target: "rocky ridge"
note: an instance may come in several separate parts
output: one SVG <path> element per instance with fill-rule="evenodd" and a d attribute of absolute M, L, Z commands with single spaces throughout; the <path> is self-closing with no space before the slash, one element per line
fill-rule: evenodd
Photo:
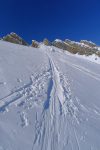
<path fill-rule="evenodd" d="M 27 46 L 29 45 L 26 41 L 15 33 L 14 32 L 10 32 L 12 33 L 8 34 L 2 38 L 1 39 L 1 40 L 13 43 Z"/>
<path fill-rule="evenodd" d="M 59 39 L 57 39 L 52 42 L 51 42 L 47 39 L 46 38 L 42 41 L 44 42 L 39 42 L 35 40 L 32 40 L 32 44 L 30 46 L 37 48 L 39 48 L 39 47 L 41 43 L 47 46 L 54 46 L 59 48 L 70 52 L 74 54 L 76 54 L 76 53 L 80 55 L 86 55 L 88 56 L 94 54 L 98 55 L 100 58 L 100 50 L 99 50 L 97 45 L 94 43 L 90 41 L 84 40 L 79 41 L 81 42 L 70 41 L 72 40 L 67 39 L 63 41 Z M 8 34 L 2 38 L 0 40 L 7 41 L 13 43 L 22 45 L 29 46 L 29 44 L 22 38 L 20 36 L 13 32 L 10 32 L 12 33 Z"/>

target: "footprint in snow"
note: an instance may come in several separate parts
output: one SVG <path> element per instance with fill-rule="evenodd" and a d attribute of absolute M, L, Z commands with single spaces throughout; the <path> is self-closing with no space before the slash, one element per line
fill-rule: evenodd
<path fill-rule="evenodd" d="M 24 112 L 23 111 L 20 115 L 21 121 L 21 126 L 24 127 L 28 126 L 29 124 L 28 119 L 26 115 L 28 115 Z"/>
<path fill-rule="evenodd" d="M 4 86 L 8 83 L 4 82 L 0 82 L 0 85 L 4 85 Z"/>
<path fill-rule="evenodd" d="M 23 82 L 22 81 L 22 80 L 18 78 L 17 81 L 19 83 Z"/>

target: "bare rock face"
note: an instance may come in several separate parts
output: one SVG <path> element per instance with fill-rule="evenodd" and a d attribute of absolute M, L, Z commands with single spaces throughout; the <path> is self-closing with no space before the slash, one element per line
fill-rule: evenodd
<path fill-rule="evenodd" d="M 84 39 L 83 43 L 81 40 L 81 42 L 77 42 L 68 40 L 65 40 L 66 43 L 73 47 L 73 53 L 74 51 L 81 55 L 92 55 L 92 54 L 97 52 L 97 49 L 95 44 L 91 42 L 85 41 Z M 86 43 L 85 44 L 85 42 L 86 42 Z"/>
<path fill-rule="evenodd" d="M 70 44 L 58 39 L 56 39 L 56 40 L 52 42 L 52 45 L 61 49 L 66 50 L 72 53 L 76 54 L 77 52 L 77 51 L 73 49 L 75 48 L 71 45 Z"/>
<path fill-rule="evenodd" d="M 74 54 L 79 53 L 77 54 L 84 55 L 88 55 L 86 56 L 90 55 L 95 54 L 99 56 L 100 58 L 100 50 L 98 50 L 98 48 L 95 43 L 94 43 L 90 41 L 84 40 L 79 41 L 81 42 L 70 41 L 72 40 L 67 39 L 64 41 L 63 41 L 59 39 L 54 40 L 52 43 L 47 39 L 45 38 L 41 44 L 43 44 L 47 46 L 54 46 L 59 48 L 70 52 Z M 7 35 L 2 38 L 0 38 L 0 40 L 7 41 L 13 43 L 22 45 L 29 46 L 29 44 L 23 39 L 15 33 L 11 32 L 13 33 L 11 33 Z M 31 46 L 35 48 L 38 48 L 40 44 L 40 43 L 35 40 L 32 40 L 32 42 Z"/>
<path fill-rule="evenodd" d="M 79 53 L 77 54 L 84 55 L 90 55 L 98 53 L 97 52 L 97 48 L 93 46 L 94 45 L 93 43 L 92 46 L 90 46 L 91 44 L 89 45 L 88 43 L 88 45 L 83 43 L 72 41 L 67 39 L 64 41 L 57 39 L 56 40 L 52 42 L 52 45 L 64 50 L 66 50 L 74 54 Z"/>
<path fill-rule="evenodd" d="M 63 40 L 56 39 L 56 40 L 52 42 L 52 45 L 61 49 L 66 50 L 67 50 L 68 47 L 67 44 L 62 41 Z"/>
<path fill-rule="evenodd" d="M 15 33 L 13 33 L 13 32 L 3 37 L 2 40 L 6 41 L 17 44 L 28 46 L 29 44 L 19 36 Z"/>
<path fill-rule="evenodd" d="M 44 45 L 49 46 L 51 46 L 51 42 L 47 39 L 45 38 L 43 41 Z"/>
<path fill-rule="evenodd" d="M 96 53 L 100 58 L 100 51 L 97 51 Z"/>
<path fill-rule="evenodd" d="M 93 48 L 94 46 L 95 48 L 96 44 L 90 41 L 85 40 L 81 40 L 80 43 L 82 43 Z"/>
<path fill-rule="evenodd" d="M 35 48 L 38 48 L 39 46 L 39 42 L 35 41 L 37 40 L 32 40 L 32 45 L 31 46 Z"/>

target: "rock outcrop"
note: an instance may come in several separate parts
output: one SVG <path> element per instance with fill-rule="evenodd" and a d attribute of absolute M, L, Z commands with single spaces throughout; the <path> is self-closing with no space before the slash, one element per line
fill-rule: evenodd
<path fill-rule="evenodd" d="M 56 40 L 53 42 L 52 41 L 53 46 L 55 46 L 61 49 L 66 50 L 74 54 L 79 53 L 77 54 L 84 55 L 88 55 L 97 54 L 97 50 L 98 51 L 95 44 L 91 42 L 86 41 L 84 39 L 83 43 L 81 40 L 81 42 L 77 42 L 66 39 L 65 41 L 59 40 L 58 39 Z M 86 42 L 86 44 L 84 43 Z"/>
<path fill-rule="evenodd" d="M 37 40 L 32 40 L 32 42 L 31 46 L 35 48 L 38 48 L 39 46 L 39 42 L 35 41 Z"/>
<path fill-rule="evenodd" d="M 92 54 L 97 52 L 96 44 L 93 43 L 85 40 L 83 40 L 80 42 L 76 42 L 68 40 L 65 40 L 66 43 L 73 47 L 73 51 L 74 51 L 81 55 L 92 55 Z M 82 41 L 83 41 L 83 42 L 82 43 Z"/>
<path fill-rule="evenodd" d="M 44 45 L 49 46 L 51 46 L 52 45 L 50 41 L 49 40 L 45 38 L 43 41 Z"/>
<path fill-rule="evenodd" d="M 29 44 L 19 36 L 15 33 L 13 33 L 13 32 L 3 37 L 2 40 L 6 41 L 17 44 L 28 46 Z"/>
<path fill-rule="evenodd" d="M 32 47 L 37 48 L 42 44 L 46 45 L 47 46 L 54 46 L 59 48 L 70 52 L 74 54 L 79 53 L 77 54 L 84 55 L 88 55 L 86 56 L 90 55 L 95 54 L 99 56 L 100 58 L 100 50 L 99 50 L 97 45 L 96 47 L 96 44 L 90 41 L 84 40 L 79 41 L 81 42 L 70 41 L 72 40 L 67 39 L 64 41 L 63 41 L 59 39 L 54 40 L 56 41 L 51 42 L 47 39 L 46 38 L 43 40 L 44 41 L 40 43 L 35 40 L 32 40 L 31 48 Z M 11 32 L 13 33 L 11 33 L 7 35 L 2 38 L 0 38 L 0 40 L 6 41 L 17 44 L 24 45 L 28 46 L 29 44 L 19 36 L 15 33 Z"/>
<path fill-rule="evenodd" d="M 100 50 L 96 52 L 96 56 L 97 54 L 100 58 Z"/>
<path fill-rule="evenodd" d="M 96 47 L 96 44 L 90 41 L 85 40 L 81 40 L 80 43 L 82 43 L 93 48 L 94 47 Z"/>
<path fill-rule="evenodd" d="M 75 53 L 76 55 L 77 51 L 73 49 L 75 48 L 74 47 L 68 43 L 67 43 L 64 41 L 57 39 L 56 40 L 52 42 L 52 45 L 64 50 L 66 50 L 72 53 Z"/>

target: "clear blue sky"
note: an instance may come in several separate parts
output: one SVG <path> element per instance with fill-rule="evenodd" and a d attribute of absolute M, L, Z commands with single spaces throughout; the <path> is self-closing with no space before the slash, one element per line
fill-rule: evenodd
<path fill-rule="evenodd" d="M 56 38 L 64 39 L 69 38 L 69 39 L 78 41 L 82 39 L 92 40 L 93 41 L 100 45 L 100 0 L 1 0 L 0 3 L 0 36 L 2 36 L 6 34 L 11 32 L 15 32 L 21 36 L 29 42 L 33 39 L 35 39 L 39 41 L 42 41 L 45 37 L 49 39 L 49 40 L 53 40 Z"/>

